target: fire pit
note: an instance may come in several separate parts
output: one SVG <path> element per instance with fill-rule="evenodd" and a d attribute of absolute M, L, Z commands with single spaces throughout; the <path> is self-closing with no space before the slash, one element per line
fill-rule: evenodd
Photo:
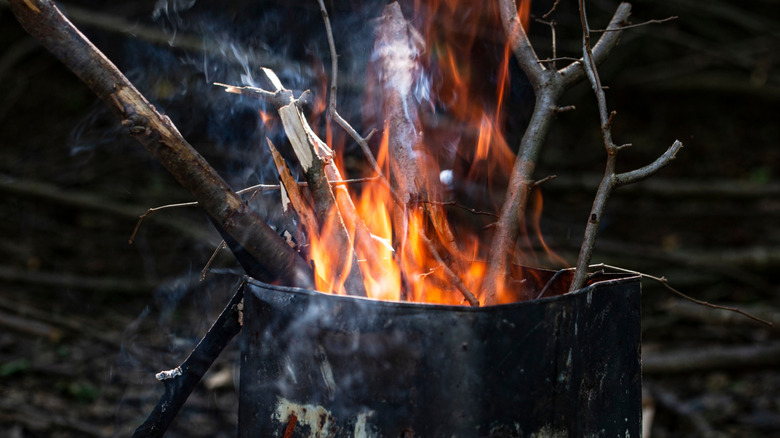
<path fill-rule="evenodd" d="M 523 436 L 639 436 L 641 421 L 640 327 L 640 284 L 637 276 L 603 275 L 578 292 L 526 302 L 481 308 L 382 301 L 329 294 L 250 281 L 246 293 L 242 345 L 239 420 L 239 436 L 374 436 L 378 437 Z M 554 271 L 527 270 L 527 286 L 539 291 L 549 281 L 560 284 L 548 290 L 565 290 L 567 277 L 553 278 Z"/>

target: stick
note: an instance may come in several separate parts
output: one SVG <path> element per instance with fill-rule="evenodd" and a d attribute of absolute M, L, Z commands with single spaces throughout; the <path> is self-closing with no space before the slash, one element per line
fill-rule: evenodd
<path fill-rule="evenodd" d="M 10 329 L 29 334 L 46 338 L 53 343 L 58 343 L 62 338 L 64 334 L 61 330 L 44 322 L 32 320 L 0 312 L 0 325 Z"/>
<path fill-rule="evenodd" d="M 608 113 L 605 94 L 598 72 L 590 42 L 590 30 L 585 9 L 584 0 L 579 0 L 579 10 L 583 35 L 582 46 L 585 71 L 596 97 L 600 117 L 602 137 L 607 154 L 607 161 L 603 178 L 600 184 L 589 215 L 581 248 L 579 254 L 574 277 L 570 286 L 569 292 L 576 291 L 584 286 L 597 235 L 606 203 L 615 188 L 643 180 L 651 176 L 674 160 L 676 155 L 683 145 L 677 139 L 667 151 L 652 163 L 636 170 L 617 174 L 615 170 L 617 157 L 620 150 L 631 145 L 616 145 L 613 141 L 611 128 L 615 112 Z"/>
<path fill-rule="evenodd" d="M 331 81 L 329 103 L 329 114 L 358 144 L 374 170 L 383 182 L 389 186 L 389 183 L 382 171 L 368 145 L 368 139 L 374 134 L 375 130 L 371 130 L 368 135 L 364 138 L 351 126 L 349 122 L 340 115 L 337 110 L 338 74 L 338 57 L 329 16 L 323 0 L 318 0 L 325 27 L 331 58 Z M 400 203 L 400 199 L 395 192 L 391 190 L 393 196 L 397 203 Z"/>
<path fill-rule="evenodd" d="M 213 325 L 184 362 L 177 368 L 159 373 L 156 377 L 164 383 L 165 391 L 157 404 L 144 423 L 135 430 L 133 437 L 162 437 L 194 388 L 228 343 L 241 330 L 240 315 L 243 301 L 246 279 L 239 286 L 231 300 Z"/>
<path fill-rule="evenodd" d="M 501 209 L 488 255 L 488 266 L 480 294 L 485 304 L 496 304 L 498 290 L 504 287 L 526 209 L 531 187 L 534 181 L 533 174 L 540 150 L 553 119 L 561 107 L 559 101 L 564 92 L 583 79 L 585 75 L 580 59 L 559 70 L 548 69 L 540 62 L 520 21 L 515 0 L 500 0 L 499 8 L 504 29 L 516 59 L 534 88 L 536 97 L 536 102 L 530 122 L 522 138 L 511 174 L 504 202 Z M 617 43 L 621 32 L 605 32 L 593 49 L 594 62 L 601 63 Z M 610 21 L 608 29 L 615 28 L 624 22 L 630 14 L 631 6 L 627 3 L 621 3 Z"/>
<path fill-rule="evenodd" d="M 204 159 L 185 140 L 168 117 L 162 115 L 142 96 L 122 73 L 63 16 L 51 0 L 10 0 L 11 8 L 19 23 L 83 81 L 122 119 L 122 124 L 177 180 L 199 203 L 220 231 L 241 264 L 249 274 L 268 281 L 277 278 L 295 286 L 308 287 L 313 286 L 311 269 L 257 214 L 253 212 Z"/>
<path fill-rule="evenodd" d="M 758 345 L 736 346 L 730 345 L 705 348 L 687 348 L 674 351 L 647 353 L 643 354 L 642 361 L 642 374 L 661 374 L 695 372 L 731 369 L 745 370 L 747 368 L 761 367 L 776 368 L 780 363 L 780 342 L 772 342 L 766 344 Z"/>
<path fill-rule="evenodd" d="M 633 274 L 659 282 L 671 292 L 687 300 L 697 304 L 715 309 L 725 310 L 737 313 L 769 327 L 774 327 L 774 323 L 763 319 L 741 310 L 737 308 L 718 305 L 696 299 L 689 296 L 681 292 L 669 285 L 668 280 L 662 277 L 658 277 L 627 269 L 601 263 L 589 266 L 589 268 L 607 268 L 616 270 L 621 272 Z"/>

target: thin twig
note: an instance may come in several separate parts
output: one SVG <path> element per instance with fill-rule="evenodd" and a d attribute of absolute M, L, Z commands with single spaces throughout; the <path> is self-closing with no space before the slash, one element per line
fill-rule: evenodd
<path fill-rule="evenodd" d="M 581 60 L 580 58 L 570 57 L 551 57 L 549 58 L 541 59 L 537 62 L 542 63 L 553 63 L 557 61 L 565 61 L 576 62 L 580 62 Z"/>
<path fill-rule="evenodd" d="M 427 204 L 445 206 L 451 206 L 459 208 L 473 214 L 478 215 L 484 215 L 498 218 L 498 215 L 490 212 L 477 210 L 474 208 L 465 206 L 454 201 L 436 201 L 424 200 L 423 199 L 411 201 L 420 204 Z"/>
<path fill-rule="evenodd" d="M 653 280 L 661 284 L 672 293 L 682 298 L 697 304 L 715 309 L 730 311 L 744 316 L 769 327 L 774 327 L 774 323 L 758 317 L 735 307 L 722 306 L 693 298 L 683 293 L 671 286 L 665 277 L 658 277 L 647 274 L 641 272 L 618 267 L 602 263 L 588 266 L 591 268 L 605 268 L 615 270 L 621 272 L 637 275 L 641 277 Z"/>
<path fill-rule="evenodd" d="M 550 279 L 549 279 L 545 285 L 540 291 L 534 299 L 538 299 L 542 297 L 552 285 L 560 276 L 562 273 L 568 271 L 565 269 L 557 271 Z"/>
<path fill-rule="evenodd" d="M 373 129 L 364 139 L 351 125 L 351 124 L 338 113 L 337 108 L 338 74 L 338 56 L 329 16 L 323 0 L 318 0 L 323 20 L 326 30 L 331 59 L 331 81 L 329 101 L 329 114 L 358 144 L 374 170 L 382 180 L 387 181 L 382 171 L 369 148 L 367 140 L 374 133 Z"/>
<path fill-rule="evenodd" d="M 556 178 L 557 178 L 557 175 L 547 175 L 549 176 L 543 178 L 539 180 L 534 181 L 532 184 L 533 187 L 537 187 L 543 184 Z"/>
<path fill-rule="evenodd" d="M 640 23 L 628 25 L 623 25 L 617 28 L 599 29 L 591 29 L 590 32 L 593 33 L 599 33 L 619 31 L 627 29 L 639 27 L 648 25 L 653 24 L 657 24 L 664 23 L 680 18 L 677 16 L 672 16 L 662 19 L 653 19 Z"/>
<path fill-rule="evenodd" d="M 143 220 L 151 214 L 158 211 L 173 208 L 187 207 L 194 206 L 199 206 L 198 202 L 187 202 L 185 203 L 181 203 L 164 205 L 162 206 L 149 208 L 145 213 L 139 216 L 138 220 L 128 241 L 128 244 L 132 245 L 135 239 L 137 233 Z"/>
<path fill-rule="evenodd" d="M 541 16 L 545 19 L 554 12 L 558 5 L 560 1 L 561 0 L 555 0 L 551 8 L 546 13 Z"/>
<path fill-rule="evenodd" d="M 549 25 L 551 32 L 551 47 L 552 51 L 551 64 L 551 68 L 555 71 L 557 68 L 556 64 L 557 54 L 557 46 L 556 31 L 555 27 L 556 23 L 555 20 L 545 21 L 547 20 L 536 19 L 536 21 L 542 24 Z M 553 10 L 557 5 L 557 0 L 555 5 L 553 5 Z"/>
<path fill-rule="evenodd" d="M 149 208 L 145 213 L 140 216 L 128 241 L 128 243 L 132 245 L 142 222 L 153 213 L 158 211 L 172 208 L 189 207 L 194 207 L 200 204 L 196 201 L 172 204 Z M 248 201 L 251 201 L 257 193 L 272 190 L 280 190 L 281 185 L 277 184 L 258 184 L 235 191 L 238 195 L 253 192 Z M 377 177 L 368 177 L 364 178 L 359 178 L 329 182 L 332 187 L 335 186 L 370 182 L 377 179 Z M 300 181 L 296 183 L 300 187 L 308 187 L 308 182 L 304 181 Z"/>
<path fill-rule="evenodd" d="M 479 300 L 475 296 L 465 285 L 449 266 L 444 261 L 439 254 L 433 243 L 424 233 L 420 233 L 419 239 L 421 238 L 432 255 L 449 279 L 461 293 L 471 306 L 477 307 L 480 306 Z"/>
<path fill-rule="evenodd" d="M 200 280 L 204 281 L 207 273 L 211 265 L 216 258 L 220 251 L 226 247 L 226 243 L 223 239 L 217 246 L 203 268 L 202 268 Z"/>

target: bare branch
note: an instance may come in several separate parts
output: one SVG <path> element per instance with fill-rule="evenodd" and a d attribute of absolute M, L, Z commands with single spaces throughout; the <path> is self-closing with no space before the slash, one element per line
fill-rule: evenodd
<path fill-rule="evenodd" d="M 606 268 L 621 272 L 633 274 L 649 279 L 653 280 L 661 284 L 672 293 L 682 298 L 697 304 L 711 308 L 729 311 L 742 315 L 755 321 L 773 328 L 775 323 L 763 319 L 734 307 L 723 306 L 696 299 L 687 295 L 672 287 L 666 278 L 654 276 L 637 271 L 627 269 L 601 263 L 602 264 L 595 264 L 590 266 L 590 268 Z"/>
<path fill-rule="evenodd" d="M 305 229 L 311 231 L 318 230 L 317 220 L 312 213 L 311 209 L 300 192 L 299 187 L 286 163 L 281 155 L 273 144 L 270 139 L 266 138 L 267 143 L 270 150 L 284 191 L 294 211 L 298 214 Z M 288 207 L 286 205 L 282 205 L 283 210 L 286 211 Z"/>
<path fill-rule="evenodd" d="M 639 169 L 614 175 L 614 186 L 618 187 L 640 181 L 653 175 L 666 166 L 673 160 L 676 158 L 676 155 L 683 145 L 679 140 L 675 140 L 672 146 L 669 147 L 665 153 L 657 158 L 654 162 Z"/>
<path fill-rule="evenodd" d="M 551 8 L 546 13 L 542 15 L 542 18 L 545 19 L 554 12 L 558 5 L 560 1 L 561 0 L 555 0 Z"/>
<path fill-rule="evenodd" d="M 574 276 L 569 291 L 574 291 L 583 287 L 586 280 L 588 267 L 592 256 L 602 217 L 607 202 L 612 192 L 616 187 L 638 181 L 652 175 L 665 166 L 676 157 L 676 154 L 682 146 L 681 142 L 677 141 L 660 157 L 651 164 L 636 170 L 620 174 L 615 173 L 618 152 L 630 145 L 615 145 L 612 138 L 611 127 L 616 113 L 608 111 L 604 90 L 597 69 L 595 57 L 590 45 L 590 30 L 587 19 L 584 0 L 579 0 L 579 10 L 583 36 L 582 40 L 583 62 L 584 69 L 596 97 L 600 120 L 602 137 L 607 154 L 607 161 L 603 178 L 597 191 L 587 222 L 585 233 L 580 251 Z"/>
<path fill-rule="evenodd" d="M 184 207 L 197 206 L 199 202 L 187 202 L 185 203 L 171 204 L 155 207 L 150 208 L 143 214 L 139 217 L 131 235 L 128 240 L 128 244 L 132 245 L 142 222 L 146 218 L 154 212 L 166 209 Z"/>
<path fill-rule="evenodd" d="M 219 243 L 206 263 L 201 271 L 200 281 L 204 281 L 209 270 L 212 264 L 218 255 L 226 246 L 226 242 L 224 240 Z"/>
<path fill-rule="evenodd" d="M 353 247 L 352 239 L 348 230 L 355 228 L 347 226 L 336 198 L 337 193 L 346 191 L 343 186 L 331 186 L 330 181 L 341 180 L 340 176 L 333 175 L 335 167 L 332 162 L 332 152 L 313 132 L 297 106 L 293 102 L 278 108 L 284 129 L 307 179 L 314 203 L 314 212 L 321 227 L 328 223 L 333 224 L 331 229 L 321 228 L 319 232 L 330 234 L 324 238 L 335 246 L 332 250 L 336 263 L 334 271 L 337 277 L 334 292 L 339 293 L 342 286 L 347 294 L 352 295 L 367 296 L 362 276 Z"/>
<path fill-rule="evenodd" d="M 499 5 L 504 28 L 518 62 L 534 87 L 536 98 L 535 107 L 530 121 L 521 141 L 506 193 L 506 198 L 500 212 L 500 217 L 495 226 L 495 232 L 488 256 L 488 266 L 481 292 L 485 303 L 490 304 L 495 302 L 501 283 L 508 273 L 508 269 L 524 218 L 529 192 L 533 185 L 533 174 L 540 150 L 552 121 L 561 107 L 559 100 L 565 91 L 586 77 L 581 60 L 577 60 L 565 68 L 558 70 L 548 70 L 541 64 L 518 18 L 514 0 L 502 0 Z M 593 51 L 593 58 L 596 63 L 603 61 L 611 50 L 617 43 L 620 32 L 609 32 L 601 37 Z M 614 28 L 624 23 L 630 13 L 631 5 L 623 2 L 615 12 L 608 28 Z"/>
<path fill-rule="evenodd" d="M 370 138 L 374 131 L 371 131 L 364 139 L 351 125 L 351 124 L 338 113 L 337 108 L 338 74 L 338 57 L 329 17 L 323 0 L 318 0 L 326 30 L 331 59 L 331 80 L 329 104 L 329 114 L 358 144 L 374 170 L 389 187 L 389 184 L 384 175 L 368 145 L 368 138 Z"/>
<path fill-rule="evenodd" d="M 517 6 L 515 0 L 500 0 L 499 7 L 504 28 L 506 34 L 514 54 L 523 71 L 524 71 L 535 88 L 540 87 L 543 80 L 542 76 L 546 69 L 539 62 L 539 60 L 518 15 Z"/>
<path fill-rule="evenodd" d="M 332 115 L 336 111 L 337 103 L 338 66 L 337 53 L 331 25 L 327 11 L 323 0 L 318 0 L 324 24 L 326 28 L 326 32 L 331 58 L 331 83 L 329 103 L 329 109 Z"/>
<path fill-rule="evenodd" d="M 618 43 L 622 31 L 621 27 L 624 25 L 631 13 L 631 5 L 628 3 L 621 3 L 616 10 L 606 30 L 610 31 L 604 33 L 592 49 L 593 60 L 596 65 L 601 64 Z M 585 77 L 585 71 L 582 65 L 583 58 L 577 62 L 573 63 L 558 71 L 562 75 L 567 86 L 570 86 L 580 82 Z"/>
<path fill-rule="evenodd" d="M 551 35 L 551 41 L 552 57 L 548 59 L 550 59 L 551 69 L 557 70 L 556 64 L 557 56 L 557 42 L 556 31 L 555 27 L 556 23 L 555 20 L 547 21 L 539 19 L 536 19 L 536 21 L 542 24 L 548 25 L 550 27 Z M 546 16 L 553 11 L 557 5 L 557 0 L 550 12 L 544 16 Z"/>
<path fill-rule="evenodd" d="M 421 233 L 420 238 L 425 242 L 426 246 L 437 262 L 442 268 L 449 279 L 462 294 L 472 307 L 478 307 L 480 304 L 478 300 L 475 296 L 465 285 L 449 266 L 443 260 L 436 249 L 433 243 L 428 237 Z"/>
<path fill-rule="evenodd" d="M 417 203 L 422 203 L 435 205 L 446 206 L 453 206 L 469 212 L 476 215 L 483 215 L 495 217 L 499 217 L 494 213 L 477 210 L 473 208 L 462 205 L 454 201 L 441 201 L 419 200 L 413 201 Z"/>
<path fill-rule="evenodd" d="M 627 29 L 639 27 L 648 25 L 653 24 L 659 24 L 674 20 L 680 18 L 677 16 L 672 16 L 662 19 L 652 19 L 641 23 L 626 25 L 611 29 L 591 29 L 591 33 L 598 33 L 619 31 Z"/>

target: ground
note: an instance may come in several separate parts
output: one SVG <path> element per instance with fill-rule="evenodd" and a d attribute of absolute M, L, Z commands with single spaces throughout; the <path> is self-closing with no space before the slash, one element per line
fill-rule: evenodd
<path fill-rule="evenodd" d="M 191 200 L 169 175 L 123 132 L 119 123 L 73 75 L 25 34 L 4 4 L 0 4 L 0 213 L 0 435 L 12 437 L 45 436 L 127 436 L 143 421 L 163 391 L 153 374 L 180 364 L 222 309 L 242 273 L 229 254 L 222 252 L 203 282 L 200 273 L 220 239 L 196 208 L 159 211 L 143 223 L 132 245 L 127 244 L 138 217 L 149 207 Z M 614 129 L 618 141 L 635 144 L 620 160 L 621 170 L 645 165 L 679 138 L 685 146 L 677 160 L 654 179 L 618 191 L 609 202 L 594 260 L 668 278 L 672 286 L 700 299 L 742 308 L 779 323 L 778 281 L 780 196 L 777 113 L 780 79 L 777 69 L 777 5 L 756 0 L 737 6 L 717 1 L 705 8 L 677 1 L 635 2 L 634 22 L 678 14 L 676 21 L 636 29 L 626 34 L 603 71 L 610 106 L 618 111 Z M 281 38 L 260 41 L 258 28 L 280 32 L 278 24 L 293 15 L 301 26 L 319 29 L 319 11 L 305 8 L 295 14 L 277 4 L 272 18 L 237 3 L 214 14 L 208 1 L 198 2 L 189 13 L 213 13 L 215 29 L 198 28 L 175 16 L 173 4 L 152 21 L 153 1 L 119 6 L 86 1 L 72 4 L 70 12 L 86 23 L 85 10 L 143 24 L 128 35 L 107 30 L 105 17 L 83 28 L 156 105 L 170 116 L 190 141 L 236 187 L 271 180 L 256 138 L 262 135 L 253 103 L 229 101 L 207 81 L 238 81 L 244 71 L 233 43 L 284 55 L 292 61 L 264 58 L 288 72 L 317 70 L 311 54 L 324 47 L 320 32 L 299 47 Z M 648 368 L 644 375 L 645 401 L 654 414 L 652 436 L 780 436 L 780 389 L 778 329 L 691 305 L 650 280 L 643 283 L 643 354 Z M 543 185 L 542 232 L 554 250 L 573 263 L 604 158 L 589 89 L 580 86 L 566 96 L 578 110 L 561 114 L 553 127 L 536 176 L 559 175 Z M 238 346 L 231 343 L 192 396 L 167 436 L 235 436 Z M 149 42 L 148 31 L 213 32 L 225 42 L 205 55 L 206 45 L 174 50 L 163 41 Z M 752 347 L 755 353 L 710 364 L 711 358 Z M 608 16 L 615 2 L 590 5 L 592 15 Z M 540 45 L 546 43 L 547 27 L 534 24 Z M 664 360 L 679 352 L 701 356 L 682 356 L 675 368 Z M 563 29 L 572 19 L 562 9 L 559 24 Z M 296 86 L 315 88 L 304 74 Z M 267 194 L 262 206 L 273 205 L 275 194 Z M 558 49 L 576 51 L 576 40 Z M 255 17 L 257 28 L 241 27 Z M 272 208 L 260 212 L 274 221 Z M 538 3 L 539 16 L 549 7 Z"/>

